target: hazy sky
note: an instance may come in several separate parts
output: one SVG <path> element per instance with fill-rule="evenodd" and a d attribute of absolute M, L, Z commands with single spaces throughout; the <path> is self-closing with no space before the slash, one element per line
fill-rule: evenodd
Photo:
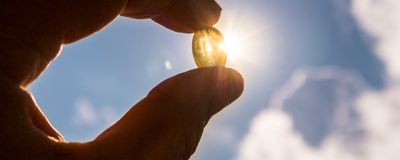
<path fill-rule="evenodd" d="M 237 39 L 236 57 L 229 60 L 229 66 L 241 72 L 245 80 L 245 89 L 243 95 L 235 102 L 212 119 L 205 131 L 197 151 L 192 159 L 205 160 L 242 160 L 341 159 L 394 160 L 400 158 L 400 137 L 400 62 L 400 18 L 400 0 L 312 0 L 224 0 L 219 1 L 223 9 L 222 16 L 217 26 L 228 38 Z M 65 46 L 62 53 L 30 88 L 39 104 L 52 123 L 64 136 L 69 141 L 86 141 L 92 139 L 120 117 L 133 105 L 146 95 L 151 88 L 168 77 L 195 68 L 191 50 L 191 34 L 176 33 L 166 29 L 149 20 L 134 20 L 126 18 L 118 18 L 100 32 L 73 44 Z"/>

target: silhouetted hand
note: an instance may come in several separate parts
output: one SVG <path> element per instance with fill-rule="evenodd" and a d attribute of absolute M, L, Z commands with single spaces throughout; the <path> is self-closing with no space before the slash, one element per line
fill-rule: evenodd
<path fill-rule="evenodd" d="M 212 115 L 216 113 L 240 96 L 243 89 L 243 79 L 236 71 L 222 67 L 214 67 L 191 70 L 168 79 L 158 85 L 143 99 L 130 110 L 115 124 L 102 133 L 93 141 L 84 143 L 70 142 L 65 142 L 62 137 L 49 123 L 26 88 L 46 67 L 59 53 L 63 44 L 74 42 L 99 30 L 119 15 L 135 18 L 150 18 L 161 25 L 178 32 L 193 32 L 201 28 L 215 24 L 218 20 L 221 9 L 213 0 L 69 0 L 5 0 L 0 2 L 0 98 L 0 159 L 82 159 L 86 160 L 95 159 L 170 159 L 174 160 L 188 159 L 195 150 L 201 136 L 203 129 Z"/>

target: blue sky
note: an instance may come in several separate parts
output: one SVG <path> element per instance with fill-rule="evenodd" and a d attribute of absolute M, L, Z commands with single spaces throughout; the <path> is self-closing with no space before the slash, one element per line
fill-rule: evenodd
<path fill-rule="evenodd" d="M 242 48 L 237 58 L 230 61 L 228 65 L 241 72 L 245 80 L 245 91 L 239 99 L 213 118 L 206 129 L 197 151 L 192 158 L 212 160 L 231 159 L 243 160 L 272 159 L 284 160 L 297 159 L 363 159 L 398 159 L 399 155 L 394 148 L 399 147 L 400 141 L 394 133 L 400 133 L 400 128 L 397 121 L 400 95 L 400 68 L 395 59 L 400 60 L 399 48 L 395 40 L 400 40 L 400 23 L 396 15 L 399 15 L 400 3 L 395 0 L 384 0 L 377 2 L 370 0 L 250 0 L 246 1 L 234 0 L 219 1 L 223 9 L 222 16 L 216 27 L 224 33 L 232 32 L 239 35 Z M 76 43 L 64 46 L 62 53 L 30 88 L 40 106 L 54 126 L 61 132 L 68 141 L 85 141 L 90 140 L 119 118 L 133 105 L 146 95 L 151 88 L 168 77 L 195 68 L 191 52 L 191 34 L 176 33 L 166 29 L 149 20 L 134 20 L 126 18 L 117 18 L 114 22 L 99 32 Z M 378 149 L 372 146 L 380 146 L 384 149 Z"/>

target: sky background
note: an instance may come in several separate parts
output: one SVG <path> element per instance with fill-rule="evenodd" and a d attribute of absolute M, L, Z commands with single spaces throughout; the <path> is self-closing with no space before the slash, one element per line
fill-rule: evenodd
<path fill-rule="evenodd" d="M 331 160 L 335 159 L 352 160 L 362 159 L 369 160 L 396 160 L 400 158 L 400 116 L 400 35 L 400 1 L 396 0 L 242 0 L 221 0 L 220 3 L 223 9 L 222 16 L 217 26 L 226 36 L 232 33 L 238 37 L 241 48 L 237 50 L 237 57 L 230 60 L 227 65 L 241 72 L 245 80 L 245 89 L 241 97 L 211 120 L 205 130 L 197 150 L 191 159 L 196 160 L 275 160 L 318 159 Z M 136 20 L 120 17 L 101 31 L 76 43 L 64 46 L 62 53 L 30 88 L 40 106 L 54 126 L 59 130 L 68 141 L 89 141 L 119 118 L 161 81 L 176 74 L 195 68 L 191 50 L 191 34 L 176 33 L 166 29 L 149 20 Z"/>

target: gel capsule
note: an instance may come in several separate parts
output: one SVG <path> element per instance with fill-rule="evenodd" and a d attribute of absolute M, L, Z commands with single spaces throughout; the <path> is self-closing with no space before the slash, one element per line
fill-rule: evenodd
<path fill-rule="evenodd" d="M 192 50 L 194 58 L 196 64 L 199 68 L 203 67 L 218 66 L 225 66 L 227 55 L 225 51 L 221 47 L 224 41 L 223 35 L 222 35 L 220 31 L 213 27 L 208 27 L 203 29 L 196 32 L 193 37 L 192 44 Z"/>

